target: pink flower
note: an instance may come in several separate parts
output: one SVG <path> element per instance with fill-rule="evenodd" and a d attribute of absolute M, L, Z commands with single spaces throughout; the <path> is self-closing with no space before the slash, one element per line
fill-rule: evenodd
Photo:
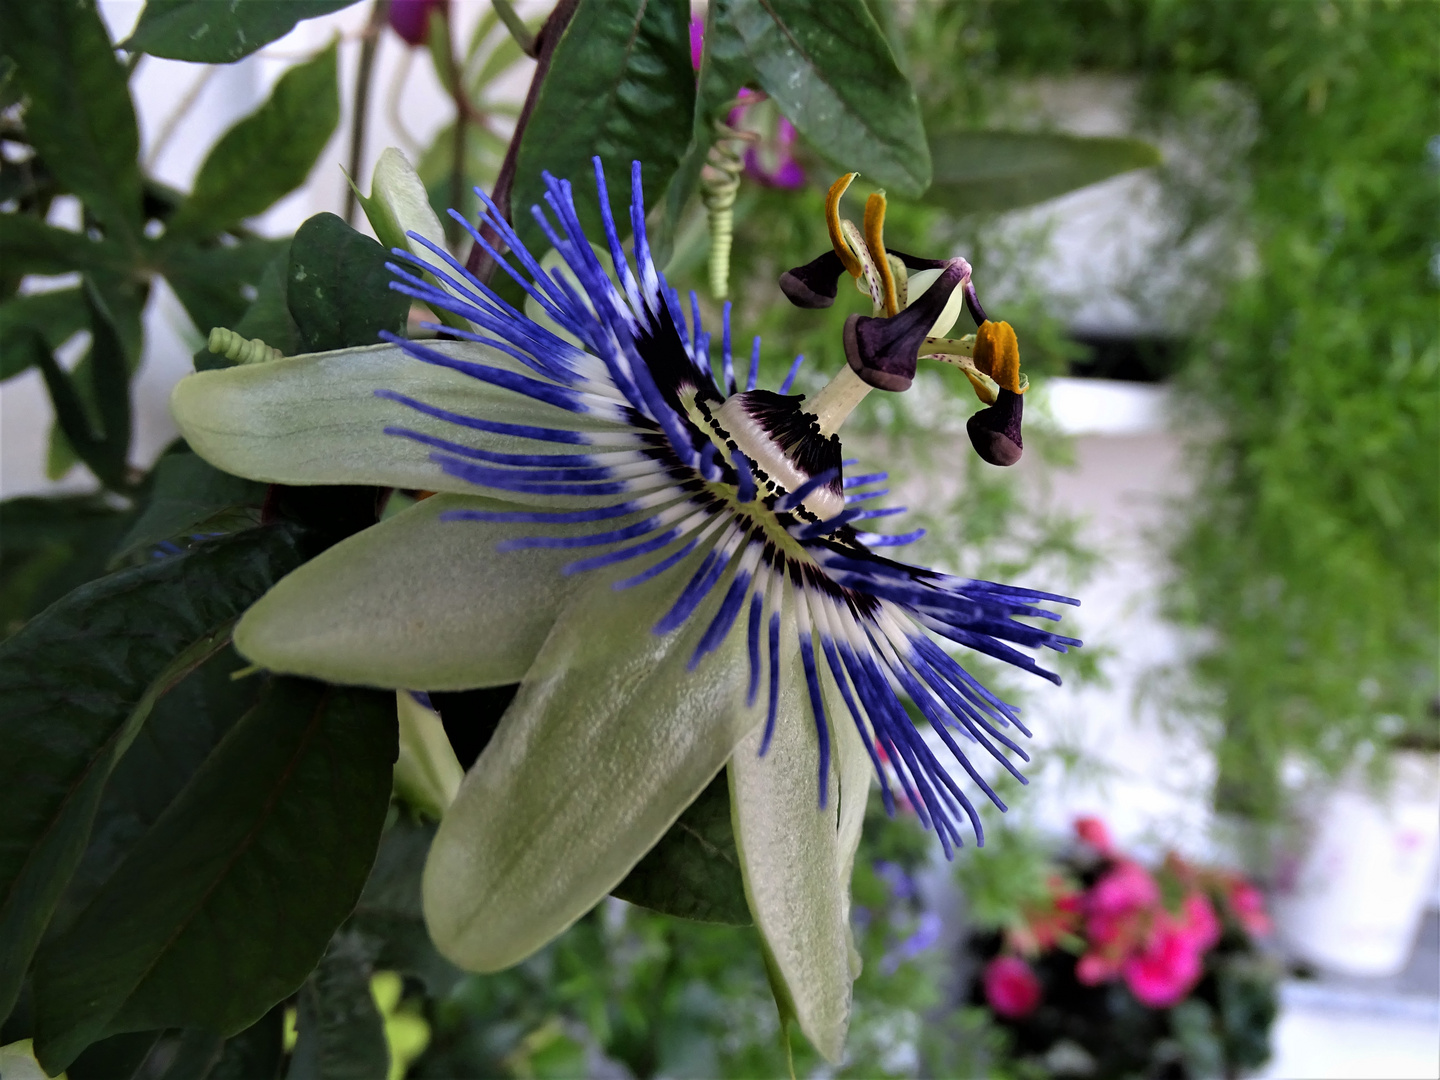
<path fill-rule="evenodd" d="M 1110 980 L 1120 973 L 1121 958 L 1097 951 L 1090 951 L 1081 956 L 1076 965 L 1076 979 L 1083 984 L 1093 986 Z"/>
<path fill-rule="evenodd" d="M 1086 816 L 1075 819 L 1074 829 L 1079 839 L 1093 848 L 1101 855 L 1108 858 L 1113 857 L 1115 853 L 1113 842 L 1107 827 L 1098 817 Z"/>
<path fill-rule="evenodd" d="M 1041 1000 L 1042 992 L 1040 981 L 1028 964 L 1022 958 L 1011 956 L 999 956 L 990 961 L 985 970 L 983 978 L 986 1000 L 995 1013 L 1008 1019 L 1020 1019 L 1032 1013 Z"/>
<path fill-rule="evenodd" d="M 1124 860 L 1118 862 L 1095 883 L 1088 895 L 1087 906 L 1091 915 L 1124 916 L 1156 905 L 1160 898 L 1159 888 L 1152 876 L 1137 863 Z"/>
<path fill-rule="evenodd" d="M 1272 929 L 1272 924 L 1265 907 L 1263 895 L 1255 886 L 1241 878 L 1236 877 L 1229 880 L 1226 898 L 1231 913 L 1249 935 L 1260 937 L 1268 935 Z"/>
<path fill-rule="evenodd" d="M 1208 950 L 1219 941 L 1221 934 L 1221 925 L 1210 902 L 1203 894 L 1196 892 L 1188 895 L 1183 901 L 1180 916 L 1180 929 L 1191 941 L 1200 953 Z"/>
<path fill-rule="evenodd" d="M 420 46 L 425 44 L 428 38 L 430 18 L 432 11 L 439 10 L 446 14 L 447 0 L 390 0 L 388 12 L 388 21 L 391 29 L 411 46 Z"/>
<path fill-rule="evenodd" d="M 1150 1008 L 1167 1008 L 1181 1001 L 1199 980 L 1203 972 L 1199 939 L 1183 924 L 1166 916 L 1157 919 L 1145 949 L 1129 958 L 1121 965 L 1121 974 L 1136 999 Z"/>

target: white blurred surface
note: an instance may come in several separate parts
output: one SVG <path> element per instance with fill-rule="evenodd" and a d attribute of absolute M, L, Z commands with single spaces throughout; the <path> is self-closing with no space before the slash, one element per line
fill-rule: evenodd
<path fill-rule="evenodd" d="M 1257 1080 L 1393 1080 L 1440 1077 L 1440 1018 L 1431 1006 L 1383 1011 L 1372 1008 L 1363 997 L 1349 1000 L 1315 992 L 1303 984 L 1291 983 L 1282 987 L 1282 1009 L 1273 1034 L 1274 1056 Z"/>

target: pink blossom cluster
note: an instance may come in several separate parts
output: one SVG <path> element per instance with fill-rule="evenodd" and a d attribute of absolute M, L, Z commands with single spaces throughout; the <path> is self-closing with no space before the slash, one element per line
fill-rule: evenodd
<path fill-rule="evenodd" d="M 1222 926 L 1216 904 L 1249 936 L 1264 936 L 1271 928 L 1260 891 L 1238 874 L 1193 866 L 1171 853 L 1157 876 L 1116 850 L 1107 828 L 1098 818 L 1086 817 L 1075 821 L 1075 831 L 1090 860 L 1099 859 L 1099 874 L 1085 891 L 1057 873 L 1051 877 L 1046 903 L 1025 912 L 1020 924 L 1006 930 L 1007 953 L 992 960 L 984 973 L 985 998 L 998 1016 L 1021 1019 L 1037 1008 L 1043 995 L 1042 983 L 1026 959 L 1060 946 L 1080 953 L 1075 966 L 1075 979 L 1088 986 L 1122 979 L 1138 1001 L 1153 1009 L 1169 1008 L 1191 993 L 1204 974 L 1204 955 L 1220 941 Z"/>

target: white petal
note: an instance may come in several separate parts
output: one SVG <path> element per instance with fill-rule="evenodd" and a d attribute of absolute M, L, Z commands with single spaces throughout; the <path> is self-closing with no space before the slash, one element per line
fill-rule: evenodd
<path fill-rule="evenodd" d="M 758 755 L 763 732 L 757 728 L 738 745 L 730 766 L 732 816 L 751 913 L 768 949 L 773 975 L 806 1036 L 821 1054 L 833 1063 L 841 1059 L 849 1016 L 852 980 L 848 920 L 848 877 L 841 879 L 842 855 L 836 817 L 841 794 L 834 764 L 828 774 L 826 807 L 818 807 L 818 741 L 791 618 L 785 618 L 781 642 L 791 642 L 782 654 L 782 693 L 773 738 L 763 758 Z"/>
<path fill-rule="evenodd" d="M 274 362 L 197 373 L 181 380 L 171 396 L 171 411 L 192 449 L 208 462 L 233 474 L 276 484 L 363 484 L 476 494 L 480 488 L 449 475 L 431 461 L 432 447 L 384 431 L 394 425 L 463 444 L 514 453 L 583 452 L 583 448 L 481 432 L 429 417 L 397 402 L 376 396 L 376 390 L 393 391 L 462 415 L 515 424 L 613 433 L 627 430 L 619 425 L 574 413 L 412 357 L 397 345 L 379 345 L 285 358 Z M 531 375 L 530 370 L 495 350 L 470 342 L 427 342 L 427 346 L 447 355 Z"/>
<path fill-rule="evenodd" d="M 758 716 L 744 707 L 745 676 L 744 634 L 733 629 L 723 646 L 691 672 L 687 664 L 727 584 L 723 579 L 683 628 L 661 637 L 650 629 L 674 600 L 695 565 L 693 558 L 647 584 L 617 593 L 597 579 L 564 610 L 491 742 L 467 776 L 434 841 L 423 878 L 425 913 L 432 938 L 448 959 L 472 971 L 494 971 L 515 964 L 548 943 L 619 883 L 716 773 Z"/>
<path fill-rule="evenodd" d="M 503 539 L 535 534 L 543 526 L 438 520 L 447 510 L 506 509 L 506 504 L 475 497 L 436 495 L 336 545 L 285 577 L 245 614 L 235 632 L 235 645 L 244 656 L 272 670 L 344 683 L 400 689 L 453 690 L 518 682 L 524 676 L 564 603 L 582 580 L 560 573 L 574 552 L 550 549 L 494 550 Z"/>

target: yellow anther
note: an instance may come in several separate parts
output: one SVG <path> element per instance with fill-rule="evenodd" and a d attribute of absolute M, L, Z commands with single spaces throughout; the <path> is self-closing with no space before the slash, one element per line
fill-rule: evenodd
<path fill-rule="evenodd" d="M 855 278 L 860 278 L 862 271 L 861 264 L 843 236 L 839 214 L 839 204 L 843 195 L 853 181 L 860 174 L 852 172 L 842 176 L 830 187 L 826 201 L 826 216 L 829 233 L 833 248 L 847 271 Z"/>
<path fill-rule="evenodd" d="M 886 208 L 886 199 L 883 190 L 871 194 L 867 199 L 864 222 L 864 235 L 866 244 L 880 279 L 882 299 L 887 316 L 892 317 L 898 313 L 899 309 L 894 277 L 883 241 L 883 227 Z"/>
<path fill-rule="evenodd" d="M 978 328 L 973 358 L 974 365 L 979 371 L 993 379 L 998 386 L 1017 394 L 1024 393 L 1028 386 L 1028 380 L 1022 380 L 1017 336 L 1008 322 L 987 321 Z"/>

